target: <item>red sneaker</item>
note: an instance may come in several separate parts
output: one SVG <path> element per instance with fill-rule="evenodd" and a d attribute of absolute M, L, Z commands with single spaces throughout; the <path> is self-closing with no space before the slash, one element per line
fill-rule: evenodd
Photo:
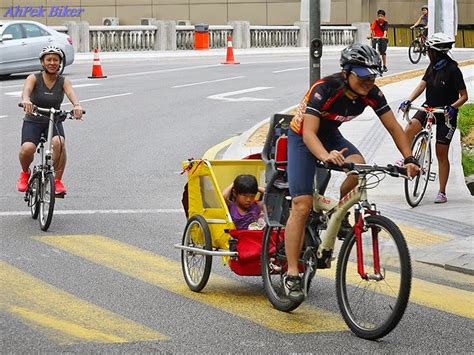
<path fill-rule="evenodd" d="M 60 179 L 55 179 L 55 194 L 65 194 L 67 191 L 63 183 Z"/>
<path fill-rule="evenodd" d="M 31 175 L 31 171 L 30 170 L 27 172 L 21 171 L 21 172 L 18 179 L 16 187 L 19 192 L 24 192 L 26 191 L 28 187 L 28 183 L 30 175 Z"/>

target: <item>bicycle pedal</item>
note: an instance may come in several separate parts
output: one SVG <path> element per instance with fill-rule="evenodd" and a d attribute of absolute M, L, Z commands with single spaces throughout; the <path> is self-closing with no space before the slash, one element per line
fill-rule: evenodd
<path fill-rule="evenodd" d="M 55 198 L 64 198 L 66 194 L 66 192 L 62 192 L 64 193 L 55 194 Z"/>
<path fill-rule="evenodd" d="M 428 180 L 433 182 L 434 181 L 436 180 L 436 173 L 432 172 L 430 172 L 429 175 Z"/>

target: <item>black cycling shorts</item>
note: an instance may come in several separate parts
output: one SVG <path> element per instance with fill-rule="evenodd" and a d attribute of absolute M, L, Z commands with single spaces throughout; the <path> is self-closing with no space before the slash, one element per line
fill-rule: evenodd
<path fill-rule="evenodd" d="M 457 126 L 457 113 L 455 118 L 450 120 L 452 128 L 448 128 L 446 125 L 444 114 L 440 113 L 435 114 L 436 134 L 436 143 L 447 145 L 449 145 L 452 139 Z M 420 112 L 416 112 L 413 118 L 418 120 L 423 127 L 426 124 L 427 113 L 419 111 Z"/>
<path fill-rule="evenodd" d="M 21 144 L 27 142 L 31 142 L 37 146 L 40 141 L 41 135 L 44 135 L 45 139 L 47 138 L 48 128 L 48 122 L 41 122 L 23 121 L 21 140 Z M 55 124 L 53 131 L 53 137 L 59 135 L 65 138 L 64 130 L 62 125 L 62 121 Z"/>
<path fill-rule="evenodd" d="M 375 38 L 377 39 L 372 39 L 372 46 L 375 50 L 377 46 L 378 43 L 378 51 L 380 55 L 385 55 L 387 50 L 388 42 L 386 39 L 380 38 Z"/>

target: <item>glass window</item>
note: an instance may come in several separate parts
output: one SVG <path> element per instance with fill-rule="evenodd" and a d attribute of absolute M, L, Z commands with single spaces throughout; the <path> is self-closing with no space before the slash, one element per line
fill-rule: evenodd
<path fill-rule="evenodd" d="M 3 33 L 4 34 L 11 34 L 14 40 L 15 39 L 19 39 L 24 38 L 22 29 L 20 24 L 13 24 L 9 26 L 8 26 Z"/>
<path fill-rule="evenodd" d="M 38 26 L 33 24 L 23 24 L 23 27 L 28 38 L 36 37 L 49 36 L 50 34 Z"/>

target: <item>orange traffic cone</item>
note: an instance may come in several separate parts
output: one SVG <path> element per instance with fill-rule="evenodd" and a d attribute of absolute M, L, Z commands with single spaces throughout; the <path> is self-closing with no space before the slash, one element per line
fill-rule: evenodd
<path fill-rule="evenodd" d="M 102 70 L 101 63 L 100 65 L 99 53 L 98 49 L 95 49 L 94 51 L 94 55 L 92 71 L 92 75 L 87 78 L 107 78 L 107 76 L 104 76 Z"/>
<path fill-rule="evenodd" d="M 227 38 L 227 50 L 226 61 L 221 64 L 240 64 L 239 62 L 235 62 L 233 52 L 232 38 L 233 37 L 229 36 Z"/>

